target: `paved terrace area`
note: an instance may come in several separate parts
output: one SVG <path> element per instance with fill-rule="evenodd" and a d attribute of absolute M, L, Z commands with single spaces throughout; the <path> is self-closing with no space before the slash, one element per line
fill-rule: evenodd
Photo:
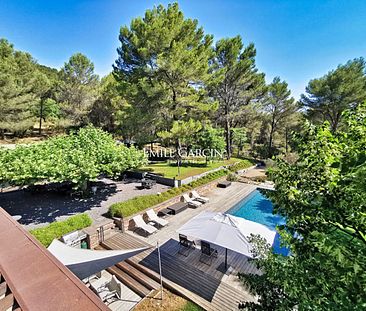
<path fill-rule="evenodd" d="M 141 182 L 131 179 L 124 181 L 114 181 L 106 178 L 99 181 L 96 195 L 88 198 L 75 197 L 62 193 L 51 192 L 41 193 L 31 193 L 21 189 L 17 189 L 0 193 L 0 206 L 6 210 L 11 215 L 18 215 L 22 216 L 19 222 L 28 230 L 35 228 L 44 226 L 51 222 L 62 220 L 79 213 L 88 213 L 94 221 L 99 221 L 108 210 L 109 206 L 114 203 L 124 201 L 138 196 L 160 192 L 167 191 L 170 187 L 159 184 L 154 185 L 153 189 L 139 189 Z"/>
<path fill-rule="evenodd" d="M 189 208 L 177 215 L 167 217 L 169 225 L 148 237 L 143 237 L 130 231 L 122 234 L 118 234 L 104 243 L 107 247 L 116 249 L 137 246 L 141 243 L 155 246 L 159 241 L 162 260 L 162 271 L 164 279 L 168 284 L 185 296 L 208 310 L 236 310 L 240 301 L 253 301 L 254 299 L 239 281 L 237 276 L 237 272 L 252 273 L 260 273 L 246 256 L 228 250 L 228 264 L 230 268 L 224 273 L 222 269 L 225 258 L 225 249 L 213 245 L 218 251 L 218 258 L 214 259 L 210 265 L 199 262 L 200 254 L 200 249 L 193 250 L 186 256 L 179 254 L 178 235 L 176 231 L 190 219 L 203 211 L 225 212 L 255 189 L 255 186 L 241 183 L 233 183 L 227 189 L 216 188 L 206 194 L 211 201 L 195 209 Z M 140 254 L 132 259 L 158 274 L 158 259 L 157 250 L 153 249 Z"/>

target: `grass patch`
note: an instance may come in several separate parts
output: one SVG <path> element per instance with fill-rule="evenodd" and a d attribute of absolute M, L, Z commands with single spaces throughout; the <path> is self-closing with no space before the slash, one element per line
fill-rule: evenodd
<path fill-rule="evenodd" d="M 183 163 L 180 169 L 180 174 L 178 177 L 178 168 L 174 162 L 167 162 L 152 164 L 144 167 L 140 170 L 152 172 L 167 178 L 185 179 L 186 178 L 206 172 L 217 168 L 221 166 L 231 165 L 238 162 L 245 162 L 240 159 L 236 158 L 232 158 L 228 160 L 214 161 L 207 164 L 207 166 L 205 162 L 201 162 Z"/>
<path fill-rule="evenodd" d="M 73 231 L 82 229 L 87 227 L 92 224 L 92 219 L 86 214 L 80 214 L 71 217 L 63 221 L 57 221 L 53 222 L 46 227 L 34 229 L 29 232 L 46 247 L 48 247 L 54 239 L 57 239 L 66 234 Z"/>
<path fill-rule="evenodd" d="M 190 301 L 188 301 L 183 307 L 183 308 L 179 310 L 182 311 L 201 311 L 201 310 L 203 311 L 203 309 L 199 306 Z"/>
<path fill-rule="evenodd" d="M 249 160 L 245 159 L 238 162 L 229 167 L 229 169 L 231 172 L 235 172 L 253 166 L 253 162 Z"/>
<path fill-rule="evenodd" d="M 172 188 L 167 191 L 160 194 L 156 194 L 140 196 L 126 201 L 113 204 L 110 206 L 109 211 L 110 215 L 114 217 L 127 217 L 137 213 L 148 208 L 163 202 L 180 194 L 187 191 L 215 180 L 228 174 L 228 172 L 225 168 L 211 173 L 188 184 L 176 188 Z"/>
<path fill-rule="evenodd" d="M 160 300 L 160 292 L 156 292 L 152 297 L 147 297 L 139 304 L 138 304 L 134 310 L 139 311 L 151 311 L 149 310 L 164 311 L 168 310 L 171 311 L 203 311 L 203 309 L 191 302 L 177 295 L 176 295 L 165 289 L 164 288 L 163 301 Z"/>

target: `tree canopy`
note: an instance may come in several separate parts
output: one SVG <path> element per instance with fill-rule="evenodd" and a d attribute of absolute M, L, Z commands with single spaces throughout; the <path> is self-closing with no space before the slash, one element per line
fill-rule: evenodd
<path fill-rule="evenodd" d="M 89 121 L 89 114 L 92 108 L 93 103 L 96 98 L 96 94 L 95 90 L 98 80 L 98 76 L 94 74 L 94 64 L 84 55 L 80 53 L 76 53 L 70 57 L 69 61 L 64 64 L 60 71 L 61 82 L 60 85 L 60 91 L 58 95 L 58 99 L 61 104 L 61 109 L 63 112 L 65 118 L 69 120 L 70 124 L 75 126 L 86 125 Z"/>
<path fill-rule="evenodd" d="M 143 152 L 135 149 L 134 147 L 128 148 L 123 145 L 118 145 L 111 135 L 96 128 L 87 127 L 69 135 L 52 138 L 44 142 L 27 146 L 17 146 L 14 150 L 4 149 L 0 149 L 0 185 L 6 185 L 7 184 L 19 186 L 32 185 L 37 183 L 58 182 L 70 182 L 77 188 L 84 189 L 88 181 L 94 180 L 102 174 L 113 177 L 118 175 L 128 169 L 135 168 L 145 164 L 145 156 Z"/>
<path fill-rule="evenodd" d="M 264 74 L 258 73 L 255 63 L 256 50 L 253 43 L 244 48 L 241 37 L 237 36 L 233 38 L 219 40 L 215 45 L 214 54 L 211 63 L 212 76 L 209 86 L 211 95 L 219 101 L 219 108 L 217 112 L 217 118 L 220 123 L 225 129 L 226 149 L 227 155 L 230 159 L 231 153 L 231 144 L 233 137 L 232 132 L 232 128 L 237 126 L 241 122 L 239 121 L 243 116 L 243 106 L 247 105 L 252 101 L 258 100 L 264 93 L 265 87 Z"/>
<path fill-rule="evenodd" d="M 306 124 L 303 134 L 296 137 L 296 149 L 298 156 L 296 163 L 289 163 L 284 160 L 277 160 L 277 166 L 270 174 L 276 185 L 276 191 L 267 193 L 274 203 L 275 211 L 287 218 L 286 225 L 281 228 L 281 233 L 284 243 L 290 247 L 291 253 L 288 257 L 268 253 L 256 261 L 258 266 L 265 273 L 261 276 L 245 275 L 241 276 L 253 292 L 260 295 L 259 304 L 244 303 L 242 307 L 252 310 L 314 310 L 364 310 L 365 306 L 366 256 L 366 125 L 366 103 L 353 110 L 347 110 L 343 115 L 346 127 L 333 134 L 328 124 L 317 126 Z"/>
<path fill-rule="evenodd" d="M 275 77 L 272 82 L 268 87 L 267 95 L 264 99 L 263 104 L 263 108 L 266 113 L 268 117 L 269 123 L 269 133 L 268 148 L 268 152 L 267 156 L 271 158 L 273 154 L 273 142 L 274 134 L 277 132 L 281 125 L 284 125 L 292 115 L 296 112 L 298 108 L 295 102 L 294 98 L 290 97 L 291 93 L 292 92 L 288 89 L 288 85 L 285 81 L 281 81 L 279 77 Z"/>
<path fill-rule="evenodd" d="M 15 50 L 12 44 L 4 39 L 0 39 L 0 137 L 7 130 L 17 133 L 21 135 L 34 125 L 35 119 L 33 112 L 35 106 L 40 100 L 41 94 L 48 86 L 48 78 L 39 70 L 35 61 L 30 54 Z"/>
<path fill-rule="evenodd" d="M 331 71 L 319 79 L 315 79 L 311 80 L 306 88 L 306 95 L 301 95 L 301 104 L 307 109 L 307 113 L 310 119 L 314 121 L 329 121 L 333 131 L 336 131 L 342 123 L 342 114 L 345 110 L 355 106 L 363 102 L 366 98 L 366 75 L 365 62 L 363 58 L 359 58 L 348 62 L 344 65 L 339 65 L 336 69 Z"/>
<path fill-rule="evenodd" d="M 161 5 L 146 11 L 144 18 L 137 18 L 132 20 L 130 27 L 125 26 L 121 28 L 119 37 L 121 45 L 118 49 L 118 58 L 114 66 L 114 72 L 118 80 L 122 83 L 129 83 L 126 92 L 130 104 L 139 112 L 137 115 L 147 114 L 153 121 L 155 125 L 155 133 L 163 130 L 170 131 L 174 121 L 187 121 L 192 118 L 197 120 L 205 118 L 205 114 L 214 106 L 206 95 L 204 84 L 208 77 L 209 60 L 211 53 L 212 36 L 205 35 L 203 29 L 198 27 L 197 20 L 187 19 L 180 10 L 177 3 L 170 5 L 166 8 Z"/>

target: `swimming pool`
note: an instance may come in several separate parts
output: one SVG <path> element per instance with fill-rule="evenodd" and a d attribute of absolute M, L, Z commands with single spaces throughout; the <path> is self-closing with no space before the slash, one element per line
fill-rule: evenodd
<path fill-rule="evenodd" d="M 275 230 L 276 226 L 285 224 L 285 218 L 279 215 L 273 214 L 273 206 L 271 201 L 258 190 L 255 190 L 242 200 L 226 212 L 229 214 L 262 224 L 266 226 L 272 230 Z M 289 250 L 286 248 L 280 247 L 280 237 L 277 232 L 274 242 L 273 247 L 275 253 L 279 253 L 284 255 L 288 255 Z"/>

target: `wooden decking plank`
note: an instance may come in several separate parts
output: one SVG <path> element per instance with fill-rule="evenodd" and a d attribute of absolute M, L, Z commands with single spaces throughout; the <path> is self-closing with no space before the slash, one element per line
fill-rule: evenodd
<path fill-rule="evenodd" d="M 245 294 L 238 290 L 225 284 L 220 284 L 220 280 L 207 274 L 201 270 L 187 265 L 184 261 L 161 250 L 163 270 L 164 279 L 169 280 L 181 287 L 186 288 L 187 294 L 191 290 L 194 295 L 205 298 L 208 303 L 204 303 L 204 308 L 210 310 L 222 310 L 227 307 L 236 309 L 240 301 L 245 300 Z M 129 261 L 146 266 L 148 269 L 157 270 L 158 264 L 158 259 L 155 251 L 146 251 L 143 255 L 129 259 Z M 127 233 L 125 237 L 120 236 L 116 238 L 107 240 L 103 243 L 106 247 L 111 249 L 126 248 L 125 241 L 129 241 L 129 247 L 135 247 L 141 244 L 128 240 L 128 236 Z M 208 267 L 213 273 L 216 268 L 214 267 Z M 222 273 L 214 273 L 216 276 L 221 275 L 222 277 Z M 172 247 L 166 248 L 171 250 L 174 248 Z M 239 258 L 235 258 L 235 260 L 239 260 Z M 140 257 L 139 259 L 135 258 Z"/>
<path fill-rule="evenodd" d="M 123 271 L 139 282 L 147 288 L 151 290 L 154 289 L 158 289 L 160 286 L 160 284 L 150 278 L 137 269 L 136 268 L 125 261 L 122 262 L 118 263 L 117 262 L 116 266 Z M 103 248 L 101 245 L 100 247 L 96 249 L 110 249 L 108 248 Z"/>
<path fill-rule="evenodd" d="M 151 291 L 151 290 L 145 287 L 140 283 L 127 274 L 126 273 L 115 266 L 113 266 L 109 268 L 108 267 L 107 271 L 114 275 L 124 284 L 143 298 L 144 297 L 148 295 Z"/>
<path fill-rule="evenodd" d="M 8 294 L 10 295 L 6 295 L 4 298 L 0 299 L 0 310 L 7 310 L 11 308 L 13 306 L 14 302 L 14 298 L 13 294 Z"/>
<path fill-rule="evenodd" d="M 6 282 L 2 282 L 0 285 L 0 298 L 4 295 L 5 295 L 7 289 L 7 285 Z"/>

